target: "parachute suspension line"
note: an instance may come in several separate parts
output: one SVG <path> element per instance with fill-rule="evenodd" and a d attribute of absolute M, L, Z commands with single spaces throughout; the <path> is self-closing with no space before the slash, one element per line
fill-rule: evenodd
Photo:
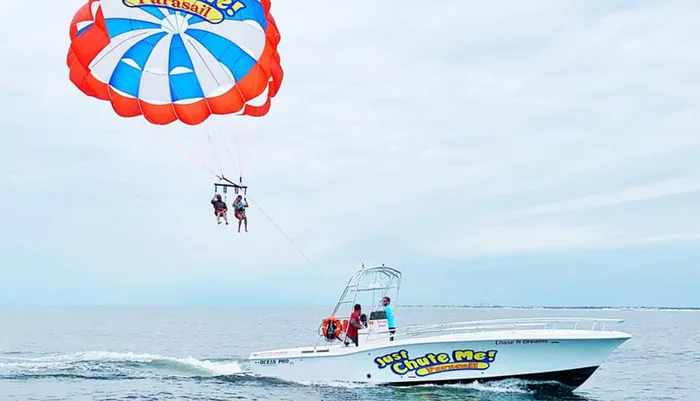
<path fill-rule="evenodd" d="M 217 148 L 215 145 L 215 141 L 212 140 L 212 136 L 210 128 L 210 124 L 213 123 L 209 120 L 205 120 L 202 124 L 210 145 L 212 148 L 212 152 L 214 159 L 215 163 L 219 165 L 219 174 L 217 174 L 209 168 L 200 160 L 198 162 L 202 167 L 216 177 L 221 181 L 224 180 L 230 183 L 236 185 L 227 179 L 226 179 L 223 172 L 223 165 L 220 160 L 217 152 Z M 179 95 L 175 87 L 171 87 L 171 91 L 172 89 L 178 97 Z M 191 114 L 185 110 L 185 114 L 191 119 Z M 186 150 L 181 146 L 176 146 L 182 150 Z M 215 192 L 217 188 L 215 184 Z M 172 141 L 171 144 L 175 144 Z"/>
<path fill-rule="evenodd" d="M 237 136 L 237 154 L 238 158 L 239 170 L 241 177 L 243 174 L 243 165 L 244 165 L 242 156 L 243 138 L 243 134 L 239 131 L 236 132 Z"/>
<path fill-rule="evenodd" d="M 243 166 L 241 154 L 241 148 L 240 139 L 242 134 L 239 128 L 234 128 L 233 130 L 236 135 L 237 150 L 238 150 L 237 154 L 238 158 L 234 158 L 233 154 L 228 143 L 227 136 L 223 135 L 220 140 L 226 153 L 230 159 L 233 164 L 235 159 L 237 161 L 239 178 L 239 183 L 242 184 L 243 170 Z M 218 131 L 224 131 L 223 129 Z"/>
<path fill-rule="evenodd" d="M 236 133 L 237 155 L 239 158 L 235 159 L 228 144 L 226 137 L 221 138 L 224 148 L 227 154 L 231 161 L 235 160 L 237 161 L 239 178 L 239 182 L 242 183 L 243 171 L 243 166 L 241 154 L 241 143 L 240 145 L 241 131 L 235 128 L 232 130 Z"/>
<path fill-rule="evenodd" d="M 233 162 L 234 158 L 230 150 L 225 137 L 222 140 L 225 149 L 229 157 Z M 238 165 L 239 167 L 239 182 L 242 186 L 242 175 L 243 175 L 242 171 L 240 167 L 240 151 L 239 153 Z"/>
<path fill-rule="evenodd" d="M 233 163 L 234 157 L 233 159 L 233 154 L 231 153 L 231 149 L 229 149 L 228 142 L 225 136 L 221 138 L 221 142 L 222 142 L 224 146 L 224 150 L 226 150 L 226 153 L 231 160 L 231 163 Z M 242 161 L 238 160 L 238 176 L 242 178 L 243 174 L 241 171 L 241 162 Z M 239 156 L 240 158 L 240 153 Z"/>
<path fill-rule="evenodd" d="M 215 161 L 218 165 L 220 174 L 218 175 L 214 174 L 221 180 L 224 176 L 223 169 L 223 164 L 220 157 L 216 141 L 212 140 L 212 134 L 215 138 L 218 130 L 214 126 L 214 133 L 211 132 L 211 125 L 216 125 L 209 119 L 202 122 L 208 138 L 210 146 L 212 147 L 212 152 Z M 233 158 L 228 150 L 228 146 L 226 145 L 225 136 L 221 140 L 229 155 L 233 160 Z M 213 79 L 217 81 L 217 77 L 212 73 L 210 69 L 207 69 Z M 172 89 L 178 97 L 180 96 L 177 91 L 173 85 Z M 187 39 L 188 43 L 193 46 L 192 40 Z M 235 85 L 235 81 L 232 79 L 230 83 Z M 242 176 L 242 173 L 239 173 L 239 176 Z M 191 117 L 188 112 L 188 117 Z"/>
<path fill-rule="evenodd" d="M 311 261 L 311 260 L 282 229 L 260 206 L 257 202 L 253 201 L 247 194 L 247 187 L 243 186 L 242 189 L 247 198 L 280 233 L 290 244 L 307 262 L 315 268 L 322 277 L 327 278 L 323 271 Z M 223 173 L 217 174 L 199 159 L 192 154 L 188 149 L 173 141 L 166 135 L 159 135 L 164 138 L 165 138 L 170 145 L 184 153 L 187 156 L 196 164 L 198 164 L 205 170 L 221 181 L 224 181 L 236 187 L 236 184 L 224 176 Z M 215 184 L 215 193 L 221 185 L 223 188 L 224 198 L 226 198 L 227 192 L 227 185 Z M 242 183 L 242 170 L 239 179 L 239 183 Z M 239 155 L 240 153 L 240 134 L 239 136 Z M 152 131 L 156 132 L 153 127 L 149 127 Z M 235 192 L 238 193 L 239 188 L 235 188 Z M 207 130 L 207 135 L 209 136 L 209 132 Z M 211 138 L 209 138 L 211 144 Z M 239 158 L 239 164 L 241 159 Z"/>
<path fill-rule="evenodd" d="M 311 265 L 325 278 L 327 277 L 325 275 L 311 260 L 294 242 L 273 220 L 260 206 L 260 205 L 248 197 L 248 199 L 266 218 L 270 222 L 287 240 L 300 254 L 307 262 Z"/>
<path fill-rule="evenodd" d="M 227 136 L 224 134 L 219 135 L 220 132 L 226 132 L 208 119 L 204 124 L 210 123 L 215 126 L 214 133 L 211 133 L 215 140 L 210 139 L 210 144 L 213 140 L 214 143 L 212 145 L 213 151 L 219 161 L 221 173 L 223 176 L 224 166 L 228 167 L 235 168 L 234 158 L 230 150 L 228 145 Z M 223 146 L 224 150 L 230 159 L 230 167 L 228 162 L 224 162 L 225 155 L 221 154 L 223 153 L 218 147 Z M 241 176 L 240 171 L 239 167 L 239 176 Z M 240 161 L 238 164 L 240 165 Z"/>
<path fill-rule="evenodd" d="M 214 158 L 215 163 L 218 164 L 220 174 L 223 175 L 223 165 L 219 157 L 215 143 L 216 142 L 212 140 L 212 138 L 211 132 L 205 121 L 204 125 L 206 126 L 204 128 L 210 145 L 212 149 L 212 154 Z"/>
<path fill-rule="evenodd" d="M 219 173 L 217 173 L 206 165 L 202 159 L 196 156 L 189 150 L 181 144 L 176 142 L 166 134 L 161 135 L 156 128 L 150 125 L 147 125 L 148 129 L 157 134 L 155 135 L 164 138 L 167 144 L 183 153 L 193 162 L 198 165 L 221 181 L 227 182 L 233 186 L 238 186 L 237 184 L 229 180 L 224 176 L 222 165 L 217 157 L 216 148 L 210 134 L 208 121 L 204 121 L 202 124 L 207 135 L 216 162 L 219 166 Z M 223 187 L 224 198 L 226 198 L 226 186 L 214 184 L 215 193 L 218 193 L 218 188 L 219 186 Z M 190 113 L 185 111 L 186 115 L 191 118 Z M 177 94 L 176 90 L 173 86 L 172 90 Z M 239 188 L 235 188 L 237 194 Z"/>
<path fill-rule="evenodd" d="M 193 162 L 198 165 L 211 174 L 216 177 L 224 176 L 222 173 L 217 174 L 215 171 L 208 167 L 206 163 L 200 158 L 194 155 L 194 153 L 189 150 L 181 144 L 176 142 L 166 134 L 161 134 L 154 126 L 150 125 L 146 125 L 150 131 L 156 134 L 156 136 L 163 138 L 167 144 L 168 144 L 173 148 L 180 151 L 184 154 Z"/>
<path fill-rule="evenodd" d="M 285 238 L 299 254 L 325 278 L 325 275 L 311 260 L 294 242 L 274 221 L 260 206 L 257 202 L 254 202 L 246 193 L 248 188 L 244 186 L 242 188 L 246 197 L 263 215 Z M 221 181 L 225 181 L 235 186 L 233 182 L 225 177 L 223 173 L 217 174 L 200 162 L 203 168 L 204 168 Z M 242 139 L 239 131 L 238 140 L 239 162 L 241 164 L 240 152 Z M 239 183 L 242 183 L 242 169 L 240 170 Z M 226 185 L 221 185 L 224 189 L 224 196 L 226 196 Z M 237 194 L 239 189 L 239 188 L 235 187 L 234 189 Z M 207 134 L 211 144 L 212 142 L 207 130 Z M 207 128 L 207 120 L 203 123 Z M 215 184 L 215 192 L 219 185 Z"/>
<path fill-rule="evenodd" d="M 203 169 L 207 171 L 213 175 L 218 177 L 218 175 L 211 169 L 200 159 L 196 157 L 193 153 L 180 144 L 177 143 L 170 138 L 166 135 L 162 135 L 158 132 L 151 126 L 147 127 L 158 136 L 164 138 L 169 145 L 185 154 L 188 158 L 196 164 L 199 164 Z"/>

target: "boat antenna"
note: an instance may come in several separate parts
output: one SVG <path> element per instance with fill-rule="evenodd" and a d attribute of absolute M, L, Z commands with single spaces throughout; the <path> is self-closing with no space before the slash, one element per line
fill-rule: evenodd
<path fill-rule="evenodd" d="M 355 243 L 357 252 L 357 255 L 361 263 L 362 269 L 363 271 L 365 268 L 364 259 L 362 253 L 359 241 Z M 349 225 L 352 229 L 353 224 L 352 219 L 350 219 L 349 221 Z"/>

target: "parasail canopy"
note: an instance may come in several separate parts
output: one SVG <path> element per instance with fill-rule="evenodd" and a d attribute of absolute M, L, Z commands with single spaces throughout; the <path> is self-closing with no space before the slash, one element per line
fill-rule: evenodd
<path fill-rule="evenodd" d="M 236 114 L 260 117 L 268 114 L 271 99 L 277 94 L 284 77 L 277 48 L 281 35 L 270 12 L 271 0 L 89 0 L 75 14 L 70 27 L 71 44 L 67 58 L 71 82 L 86 95 L 110 102 L 115 112 L 122 117 L 142 116 L 152 124 L 165 125 L 177 121 L 190 125 L 200 124 L 212 115 Z"/>

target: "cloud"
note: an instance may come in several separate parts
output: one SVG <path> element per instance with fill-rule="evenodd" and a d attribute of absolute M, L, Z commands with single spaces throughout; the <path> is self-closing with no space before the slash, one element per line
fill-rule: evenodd
<path fill-rule="evenodd" d="M 546 251 L 563 249 L 572 250 L 595 248 L 609 243 L 618 235 L 603 227 L 589 226 L 581 226 L 573 227 L 555 222 L 544 222 L 535 224 L 519 225 L 504 225 L 482 226 L 472 229 L 450 239 L 445 239 L 434 245 L 434 251 L 444 257 L 458 257 L 519 252 Z"/>
<path fill-rule="evenodd" d="M 489 255 L 552 252 L 576 252 L 631 248 L 644 245 L 694 241 L 700 241 L 700 232 L 674 233 L 647 237 L 619 230 L 603 225 L 571 225 L 554 221 L 546 221 L 526 224 L 506 224 L 482 225 L 453 233 L 431 244 L 429 251 L 432 256 L 440 258 L 450 258 L 477 257 Z"/>
<path fill-rule="evenodd" d="M 658 213 L 658 206 L 650 206 L 640 202 L 700 192 L 700 180 L 690 177 L 665 180 L 648 184 L 626 187 L 613 191 L 517 209 L 483 218 L 465 229 L 458 228 L 438 238 L 429 249 L 441 257 L 470 257 L 490 254 L 547 251 L 573 251 L 611 249 L 642 245 L 700 240 L 700 225 L 694 219 L 687 219 L 688 210 L 679 210 L 674 214 L 670 212 Z M 606 213 L 605 209 L 630 204 L 630 214 L 616 210 Z M 679 221 L 669 224 L 674 218 Z M 657 213 L 649 213 L 650 209 Z M 678 232 L 684 229 L 688 232 Z M 654 221 L 660 218 L 661 222 Z"/>
<path fill-rule="evenodd" d="M 634 239 L 622 244 L 623 245 L 633 245 L 650 244 L 670 242 L 677 242 L 696 241 L 700 240 L 700 232 L 693 233 L 677 233 L 669 234 L 658 236 L 650 237 L 646 237 Z"/>
<path fill-rule="evenodd" d="M 540 215 L 547 215 L 583 211 L 628 203 L 636 202 L 670 196 L 691 193 L 700 191 L 700 178 L 688 177 L 679 177 L 649 184 L 627 187 L 616 191 L 590 195 L 565 201 L 549 203 L 508 212 L 498 217 L 497 220 L 507 220 Z"/>
<path fill-rule="evenodd" d="M 0 82 L 5 92 L 0 150 L 0 217 L 5 222 L 0 233 L 7 249 L 29 249 L 45 258 L 1 252 L 0 263 L 43 275 L 49 269 L 42 260 L 65 277 L 108 281 L 126 287 L 185 286 L 196 278 L 215 277 L 227 284 L 243 278 L 268 281 L 271 292 L 298 274 L 315 274 L 317 268 L 347 273 L 358 265 L 358 254 L 373 260 L 409 261 L 428 252 L 433 256 L 562 251 L 617 246 L 646 239 L 691 240 L 699 230 L 688 217 L 697 203 L 700 139 L 697 34 L 700 11 L 690 2 L 637 2 L 633 4 L 546 1 L 514 2 L 447 1 L 424 6 L 381 3 L 273 2 L 272 11 L 282 31 L 281 54 L 286 80 L 267 117 L 257 120 L 226 116 L 199 127 L 152 127 L 141 119 L 119 119 L 108 105 L 83 96 L 69 84 L 65 62 L 67 23 L 83 1 L 70 0 L 58 8 L 36 9 L 34 28 L 18 36 L 12 8 L 5 10 L 0 33 L 13 39 L 0 45 L 13 61 L 3 64 Z M 254 207 L 249 211 L 251 233 L 238 235 L 233 227 L 217 227 L 209 205 L 214 178 L 208 169 L 218 173 L 222 163 L 228 177 L 237 178 L 241 166 L 253 200 L 273 221 Z M 39 218 L 16 212 L 40 209 Z M 303 282 L 307 289 L 324 278 Z M 313 261 L 310 265 L 295 246 Z"/>

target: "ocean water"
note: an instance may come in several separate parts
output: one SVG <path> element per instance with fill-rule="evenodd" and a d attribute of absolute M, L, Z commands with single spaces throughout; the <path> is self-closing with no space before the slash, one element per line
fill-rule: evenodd
<path fill-rule="evenodd" d="M 569 400 L 587 401 L 700 400 L 700 312 L 683 311 L 416 308 L 396 307 L 397 323 L 414 324 L 516 317 L 555 316 L 580 316 L 622 318 L 626 321 L 618 327 L 632 334 L 633 338 L 617 349 L 588 382 L 573 393 L 545 393 L 528 390 L 524 383 L 516 381 L 485 384 L 391 388 L 339 383 L 292 383 L 234 376 L 246 368 L 245 358 L 251 351 L 310 344 L 317 339 L 316 329 L 329 308 L 224 309 L 108 308 L 0 308 L 0 401 L 159 400 L 276 400 L 448 401 L 452 400 L 485 401 Z"/>

